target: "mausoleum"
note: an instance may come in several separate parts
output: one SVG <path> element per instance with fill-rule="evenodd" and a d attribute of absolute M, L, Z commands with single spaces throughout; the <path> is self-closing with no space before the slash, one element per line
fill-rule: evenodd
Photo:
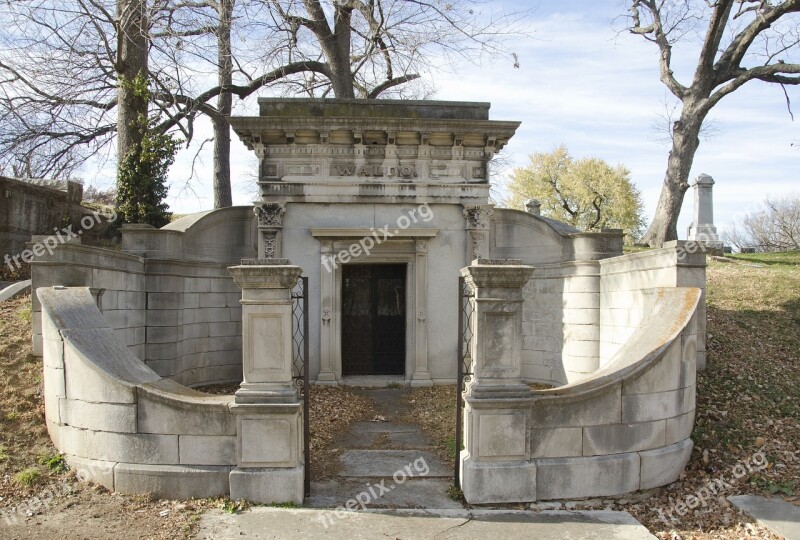
<path fill-rule="evenodd" d="M 306 472 L 302 407 L 295 380 L 301 373 L 313 384 L 358 384 L 365 377 L 383 377 L 415 386 L 463 383 L 466 375 L 460 482 L 468 502 L 505 502 L 617 494 L 674 482 L 689 458 L 695 405 L 695 370 L 704 363 L 704 256 L 675 241 L 660 249 L 623 256 L 621 231 L 582 232 L 539 215 L 535 203 L 526 211 L 497 208 L 490 200 L 489 162 L 508 143 L 520 123 L 489 119 L 489 104 L 427 101 L 260 99 L 260 116 L 230 118 L 235 133 L 257 155 L 260 198 L 251 205 L 186 216 L 161 229 L 132 224 L 124 227 L 121 252 L 66 243 L 33 264 L 35 350 L 44 356 L 47 423 L 56 446 L 96 481 L 112 489 L 174 497 L 225 495 L 262 502 L 303 501 Z M 235 397 L 209 396 L 190 387 L 219 382 L 243 382 Z M 552 388 L 532 391 L 532 382 Z"/>

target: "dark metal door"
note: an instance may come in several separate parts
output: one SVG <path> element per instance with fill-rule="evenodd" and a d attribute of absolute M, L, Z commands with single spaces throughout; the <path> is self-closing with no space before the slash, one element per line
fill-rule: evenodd
<path fill-rule="evenodd" d="M 343 267 L 342 326 L 342 375 L 401 375 L 405 373 L 406 323 L 406 265 L 347 265 Z"/>

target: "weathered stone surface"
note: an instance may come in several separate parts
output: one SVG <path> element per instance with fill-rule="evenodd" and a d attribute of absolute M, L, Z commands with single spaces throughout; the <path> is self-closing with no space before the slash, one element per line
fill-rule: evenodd
<path fill-rule="evenodd" d="M 92 459 L 66 454 L 64 457 L 71 470 L 80 480 L 93 482 L 103 486 L 110 490 L 114 490 L 114 469 L 117 463 Z"/>
<path fill-rule="evenodd" d="M 221 465 L 236 466 L 236 436 L 214 436 L 180 435 L 179 442 L 180 463 L 184 465 Z"/>
<path fill-rule="evenodd" d="M 466 499 L 471 504 L 523 502 L 528 502 L 536 500 L 537 486 L 537 466 L 530 462 L 476 462 L 462 452 L 461 473 L 462 489 Z"/>
<path fill-rule="evenodd" d="M 677 480 L 689 460 L 693 446 L 691 439 L 686 439 L 675 444 L 656 449 L 639 452 L 641 460 L 641 481 L 640 490 L 648 489 L 665 485 Z"/>
<path fill-rule="evenodd" d="M 545 458 L 535 460 L 537 471 L 537 500 L 568 498 L 602 496 L 622 494 L 640 489 L 640 462 L 639 453 L 633 453 L 604 456 L 568 458 Z"/>
<path fill-rule="evenodd" d="M 695 417 L 695 412 L 694 410 L 686 414 L 673 418 L 667 419 L 666 422 L 665 443 L 669 445 L 683 440 L 689 438 L 693 430 Z"/>
<path fill-rule="evenodd" d="M 619 423 L 621 418 L 621 385 L 618 384 L 607 390 L 602 392 L 590 400 L 585 399 L 573 400 L 562 400 L 551 398 L 537 398 L 532 409 L 532 427 L 536 428 L 547 427 L 567 427 L 601 425 Z"/>
<path fill-rule="evenodd" d="M 78 428 L 99 431 L 126 433 L 135 433 L 137 425 L 136 404 L 92 403 L 71 399 L 59 399 L 61 423 Z"/>
<path fill-rule="evenodd" d="M 135 494 L 148 493 L 158 498 L 184 500 L 192 498 L 221 497 L 229 494 L 229 483 L 230 467 L 156 465 L 147 465 L 124 463 L 118 463 L 114 470 L 114 487 L 117 492 Z"/>
<path fill-rule="evenodd" d="M 619 424 L 585 427 L 583 431 L 583 456 L 593 456 L 632 452 L 665 446 L 665 420 L 658 421 L 633 424 Z"/>
<path fill-rule="evenodd" d="M 301 506 L 304 498 L 303 492 L 304 466 L 299 466 L 294 468 L 264 469 L 244 469 L 240 468 L 234 469 L 230 472 L 230 496 L 232 500 L 242 499 L 261 504 L 284 503 L 291 502 Z"/>
<path fill-rule="evenodd" d="M 237 435 L 235 418 L 228 409 L 228 405 L 234 400 L 231 396 L 213 396 L 194 391 L 172 381 L 164 380 L 145 386 L 138 390 L 138 431 L 142 433 L 193 435 Z"/>
<path fill-rule="evenodd" d="M 531 430 L 531 458 L 556 457 L 562 457 L 583 456 L 583 429 L 579 427 L 575 428 L 545 428 L 539 429 L 535 428 Z"/>

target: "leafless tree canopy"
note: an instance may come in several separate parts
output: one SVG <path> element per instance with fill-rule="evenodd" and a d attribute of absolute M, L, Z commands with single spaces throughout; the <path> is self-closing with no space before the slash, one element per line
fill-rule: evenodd
<path fill-rule="evenodd" d="M 227 121 L 234 97 L 242 100 L 261 92 L 324 97 L 426 96 L 432 86 L 421 77 L 450 62 L 502 56 L 516 63 L 516 56 L 505 47 L 508 39 L 521 35 L 518 26 L 527 14 L 489 12 L 480 0 L 214 0 L 147 0 L 148 79 L 151 90 L 150 115 L 158 118 L 158 131 L 179 130 L 186 141 L 192 140 L 195 119 L 205 114 L 215 121 L 215 134 L 223 146 L 215 148 L 215 156 L 225 169 Z M 119 51 L 121 25 L 115 0 L 0 0 L 0 14 L 5 26 L 0 32 L 0 133 L 0 164 L 23 160 L 36 164 L 36 175 L 69 175 L 91 156 L 108 149 L 116 134 L 116 110 L 120 74 Z"/>
<path fill-rule="evenodd" d="M 680 109 L 670 131 L 672 144 L 661 194 L 653 221 L 642 242 L 655 246 L 677 238 L 677 222 L 695 154 L 699 145 L 699 136 L 708 113 L 726 96 L 753 80 L 779 84 L 783 89 L 787 105 L 791 105 L 786 87 L 800 84 L 800 0 L 629 0 L 630 11 L 629 30 L 657 46 L 661 81 L 680 102 Z M 679 74 L 673 60 L 673 54 L 678 47 L 693 48 L 697 60 L 691 73 Z"/>
<path fill-rule="evenodd" d="M 800 195 L 777 199 L 771 198 L 766 199 L 762 209 L 748 214 L 727 228 L 722 237 L 725 241 L 741 250 L 745 248 L 753 248 L 758 252 L 768 252 L 800 250 Z"/>

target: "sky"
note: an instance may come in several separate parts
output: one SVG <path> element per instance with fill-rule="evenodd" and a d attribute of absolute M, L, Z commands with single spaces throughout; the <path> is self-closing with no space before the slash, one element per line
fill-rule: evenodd
<path fill-rule="evenodd" d="M 656 124 L 674 102 L 659 80 L 657 47 L 622 30 L 623 1 L 516 2 L 499 0 L 491 2 L 497 8 L 510 10 L 533 8 L 526 25 L 530 37 L 515 39 L 510 46 L 520 57 L 519 69 L 508 59 L 488 58 L 463 63 L 434 73 L 435 99 L 491 102 L 490 119 L 522 121 L 520 129 L 503 152 L 514 166 L 524 166 L 532 152 L 548 151 L 564 143 L 574 157 L 599 157 L 613 164 L 621 163 L 631 170 L 631 178 L 642 193 L 648 224 L 653 215 L 663 180 L 669 148 Z M 780 86 L 753 81 L 725 99 L 712 111 L 708 122 L 713 128 L 709 137 L 701 142 L 690 177 L 705 173 L 714 177 L 715 222 L 720 229 L 748 212 L 757 209 L 764 198 L 800 193 L 800 107 L 795 112 L 799 121 L 792 121 Z M 170 171 L 171 190 L 168 200 L 173 213 L 191 213 L 213 207 L 210 181 L 196 181 L 185 188 L 195 151 L 183 151 Z M 251 204 L 257 192 L 255 184 L 256 158 L 235 137 L 232 146 L 232 179 L 235 204 Z M 674 61 L 677 78 L 686 83 L 693 67 L 695 48 L 677 49 Z M 686 196 L 679 224 L 679 235 L 684 239 L 692 214 L 692 191 Z M 195 164 L 203 178 L 211 177 L 211 145 L 207 143 L 205 156 Z M 202 121 L 195 127 L 197 142 L 211 136 L 210 123 Z M 256 114 L 255 103 L 237 107 L 236 114 Z M 800 103 L 800 88 L 788 88 L 794 104 Z"/>

